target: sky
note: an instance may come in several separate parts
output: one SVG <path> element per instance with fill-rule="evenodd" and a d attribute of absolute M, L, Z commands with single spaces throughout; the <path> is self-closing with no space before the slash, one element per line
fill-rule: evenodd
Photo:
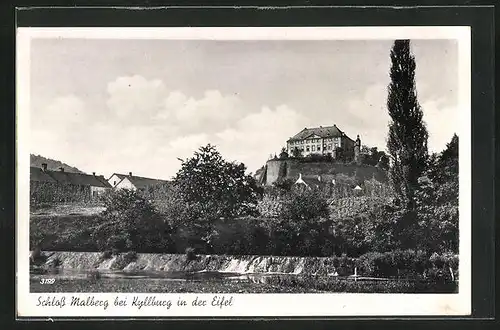
<path fill-rule="evenodd" d="M 392 40 L 333 40 L 287 41 L 182 40 L 58 39 L 32 39 L 30 65 L 30 152 L 61 161 L 88 173 L 95 172 L 109 177 L 113 173 L 133 173 L 140 176 L 170 179 L 180 167 L 180 160 L 190 157 L 199 147 L 210 143 L 216 146 L 225 159 L 245 163 L 250 173 L 264 165 L 270 154 L 279 153 L 287 139 L 306 127 L 336 125 L 354 140 L 358 134 L 363 144 L 385 150 L 389 119 L 386 107 Z M 431 152 L 441 152 L 458 128 L 458 43 L 453 40 L 412 40 L 411 44 L 416 60 L 416 77 L 418 98 L 429 133 L 429 148 Z"/>

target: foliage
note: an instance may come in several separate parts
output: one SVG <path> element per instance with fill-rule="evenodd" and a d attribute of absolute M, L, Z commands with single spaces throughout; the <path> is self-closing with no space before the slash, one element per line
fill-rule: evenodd
<path fill-rule="evenodd" d="M 303 153 L 302 150 L 297 147 L 295 147 L 292 151 L 292 157 L 295 158 L 299 158 L 303 157 Z"/>
<path fill-rule="evenodd" d="M 129 251 L 123 255 L 123 258 L 126 263 L 130 263 L 136 261 L 138 257 L 136 252 L 134 251 Z"/>
<path fill-rule="evenodd" d="M 458 222 L 459 218 L 458 201 L 459 184 L 458 179 L 458 138 L 455 134 L 445 150 L 438 155 L 432 155 L 429 160 L 428 168 L 420 179 L 420 188 L 417 193 L 417 208 L 420 220 L 419 224 L 425 237 L 424 246 L 427 250 L 434 251 L 451 251 L 456 253 L 458 250 Z"/>
<path fill-rule="evenodd" d="M 100 259 L 103 260 L 111 259 L 113 255 L 113 251 L 111 250 L 107 250 L 105 251 L 101 254 Z"/>
<path fill-rule="evenodd" d="M 148 246 L 164 244 L 165 226 L 159 215 L 150 202 L 145 199 L 137 192 L 133 190 L 123 189 L 119 189 L 106 196 L 105 204 L 106 210 L 98 216 L 102 222 L 93 229 L 92 236 L 99 246 L 103 249 L 108 249 L 115 248 L 121 250 L 136 250 L 144 245 Z"/>
<path fill-rule="evenodd" d="M 425 281 L 399 280 L 381 281 L 355 281 L 352 279 L 344 279 L 332 277 L 318 276 L 309 275 L 307 276 L 282 276 L 270 277 L 267 283 L 280 287 L 299 287 L 308 290 L 318 290 L 322 292 L 364 293 L 456 293 L 458 288 L 455 282 L 436 283 Z"/>
<path fill-rule="evenodd" d="M 186 258 L 188 261 L 192 261 L 197 260 L 197 256 L 195 252 L 195 249 L 191 247 L 189 247 L 185 249 Z"/>
<path fill-rule="evenodd" d="M 76 203 L 76 202 L 89 204 L 99 202 L 99 200 L 91 195 L 90 186 L 84 186 L 64 184 L 56 183 L 44 182 L 30 181 L 30 206 L 34 207 L 38 207 L 43 204 L 50 205 L 58 203 Z"/>
<path fill-rule="evenodd" d="M 308 223 L 315 222 L 322 218 L 327 218 L 329 215 L 329 210 L 327 200 L 321 193 L 315 190 L 307 189 L 295 190 L 286 197 L 283 201 L 283 205 L 280 216 L 283 220 L 289 220 L 293 222 Z"/>
<path fill-rule="evenodd" d="M 273 187 L 276 188 L 279 194 L 283 195 L 291 191 L 294 181 L 288 178 L 279 178 L 278 180 L 273 183 Z"/>
<path fill-rule="evenodd" d="M 418 186 L 418 179 L 425 169 L 428 154 L 427 145 L 428 134 L 423 119 L 423 112 L 417 100 L 415 81 L 415 58 L 411 53 L 409 40 L 396 40 L 391 51 L 391 57 L 392 65 L 390 71 L 391 82 L 389 86 L 389 91 L 387 103 L 389 114 L 392 120 L 389 127 L 387 146 L 392 162 L 390 170 L 390 175 L 395 191 L 403 202 L 405 207 L 414 209 L 414 200 L 415 192 Z"/>
<path fill-rule="evenodd" d="M 300 158 L 300 162 L 304 163 L 315 162 L 331 162 L 334 160 L 331 154 L 326 154 L 312 153 Z M 342 160 L 338 158 L 337 158 L 336 160 Z"/>
<path fill-rule="evenodd" d="M 377 147 L 369 148 L 363 145 L 363 152 L 360 156 L 360 164 L 373 166 L 377 166 L 386 171 L 389 169 L 389 158 L 384 151 L 379 151 Z"/>
<path fill-rule="evenodd" d="M 181 167 L 174 179 L 174 183 L 182 199 L 189 207 L 193 207 L 199 214 L 199 218 L 211 219 L 228 218 L 250 214 L 254 213 L 257 201 L 261 194 L 256 182 L 252 176 L 245 174 L 246 168 L 244 164 L 225 161 L 215 147 L 210 144 L 199 149 L 192 158 L 182 161 Z"/>

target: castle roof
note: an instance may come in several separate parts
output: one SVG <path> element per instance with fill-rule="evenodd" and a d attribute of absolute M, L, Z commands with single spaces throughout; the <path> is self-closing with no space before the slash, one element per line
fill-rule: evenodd
<path fill-rule="evenodd" d="M 294 141 L 307 139 L 309 137 L 314 136 L 318 136 L 322 138 L 345 137 L 353 142 L 355 142 L 351 139 L 342 131 L 335 125 L 331 126 L 327 126 L 323 127 L 323 126 L 312 128 L 305 128 L 287 141 Z"/>

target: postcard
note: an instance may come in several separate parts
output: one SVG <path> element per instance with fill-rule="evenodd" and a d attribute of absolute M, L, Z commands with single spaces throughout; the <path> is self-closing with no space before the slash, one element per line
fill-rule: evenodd
<path fill-rule="evenodd" d="M 182 317 L 453 316 L 471 314 L 471 51 L 469 27 L 347 27 L 17 28 L 17 316 L 36 317 Z"/>

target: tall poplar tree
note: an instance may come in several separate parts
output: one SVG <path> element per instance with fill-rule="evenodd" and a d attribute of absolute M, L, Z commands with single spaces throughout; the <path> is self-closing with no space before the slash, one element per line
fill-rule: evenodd
<path fill-rule="evenodd" d="M 396 40 L 390 53 L 392 64 L 390 71 L 391 82 L 388 88 L 388 96 L 387 105 L 389 114 L 392 119 L 389 126 L 387 145 L 391 160 L 390 177 L 395 190 L 406 207 L 412 210 L 415 206 L 414 200 L 419 178 L 425 169 L 428 156 L 428 150 L 427 146 L 428 134 L 423 118 L 423 112 L 417 100 L 415 81 L 415 70 L 416 66 L 415 59 L 411 52 L 409 40 Z"/>

